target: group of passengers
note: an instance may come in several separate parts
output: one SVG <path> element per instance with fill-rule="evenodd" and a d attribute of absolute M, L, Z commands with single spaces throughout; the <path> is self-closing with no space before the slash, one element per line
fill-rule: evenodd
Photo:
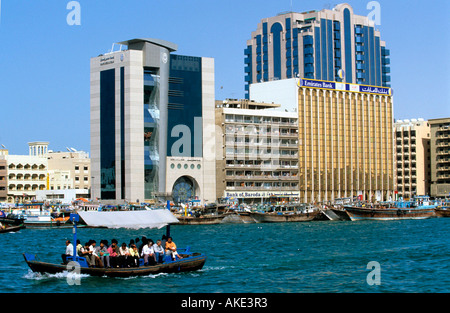
<path fill-rule="evenodd" d="M 164 255 L 170 256 L 174 260 L 182 258 L 177 252 L 177 248 L 171 237 L 166 237 L 164 234 L 161 240 L 158 239 L 155 244 L 152 239 L 148 239 L 144 236 L 140 239 L 130 240 L 129 244 L 123 243 L 119 246 L 117 239 L 111 239 L 111 245 L 108 245 L 108 240 L 101 240 L 98 246 L 95 240 L 90 240 L 83 245 L 77 239 L 76 252 L 77 256 L 85 258 L 89 267 L 114 268 L 139 267 L 141 258 L 144 262 L 144 266 L 155 265 L 159 263 L 163 263 Z M 71 242 L 67 239 L 65 254 L 62 254 L 63 264 L 68 264 L 67 256 L 73 256 L 74 250 Z"/>

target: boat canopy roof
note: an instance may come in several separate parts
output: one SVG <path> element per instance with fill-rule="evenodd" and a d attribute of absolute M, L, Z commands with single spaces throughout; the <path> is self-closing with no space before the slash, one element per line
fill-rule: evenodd
<path fill-rule="evenodd" d="M 179 221 L 168 209 L 155 209 L 153 210 L 123 211 L 114 211 L 110 212 L 96 211 L 79 211 L 78 213 L 88 226 L 115 228 L 128 228 L 132 229 L 149 228 L 161 228 L 171 223 L 178 223 Z"/>

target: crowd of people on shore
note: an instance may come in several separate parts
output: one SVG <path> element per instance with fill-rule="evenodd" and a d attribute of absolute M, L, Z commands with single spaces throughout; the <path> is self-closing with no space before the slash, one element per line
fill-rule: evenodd
<path fill-rule="evenodd" d="M 117 268 L 140 267 L 140 259 L 143 259 L 144 266 L 155 265 L 164 262 L 164 256 L 169 256 L 173 260 L 183 258 L 177 252 L 177 248 L 171 237 L 167 237 L 163 234 L 162 239 L 158 239 L 155 243 L 152 239 L 148 239 L 144 236 L 141 238 L 131 239 L 128 245 L 124 242 L 119 246 L 117 239 L 112 239 L 110 246 L 107 240 L 101 240 L 98 246 L 96 240 L 90 240 L 83 245 L 77 239 L 76 246 L 76 252 L 77 256 L 86 258 L 89 267 L 112 268 Z M 73 256 L 74 252 L 73 244 L 68 239 L 66 242 L 66 251 L 62 255 L 63 265 L 68 263 L 67 257 Z"/>

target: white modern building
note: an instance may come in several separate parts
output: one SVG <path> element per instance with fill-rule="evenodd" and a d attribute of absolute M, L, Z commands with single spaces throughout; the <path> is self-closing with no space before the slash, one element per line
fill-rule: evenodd
<path fill-rule="evenodd" d="M 204 202 L 211 202 L 215 201 L 214 122 L 214 60 L 210 58 L 193 57 L 172 54 L 177 50 L 177 45 L 163 40 L 155 39 L 132 39 L 120 43 L 126 49 L 108 53 L 91 59 L 91 129 L 92 187 L 95 198 L 112 201 L 128 201 L 139 202 L 158 199 L 164 200 L 173 198 L 181 202 L 196 198 Z"/>

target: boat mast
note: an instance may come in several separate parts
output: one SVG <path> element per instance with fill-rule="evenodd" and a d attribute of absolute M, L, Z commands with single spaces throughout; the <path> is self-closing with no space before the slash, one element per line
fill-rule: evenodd
<path fill-rule="evenodd" d="M 73 255 L 74 261 L 77 255 L 76 252 L 77 232 L 77 223 L 79 220 L 79 216 L 80 215 L 71 213 L 70 216 L 70 221 L 72 221 L 74 226 L 73 229 Z"/>
<path fill-rule="evenodd" d="M 167 224 L 166 229 L 166 236 L 167 238 L 170 237 L 170 224 Z M 170 213 L 170 200 L 167 200 L 167 202 L 166 206 Z"/>

